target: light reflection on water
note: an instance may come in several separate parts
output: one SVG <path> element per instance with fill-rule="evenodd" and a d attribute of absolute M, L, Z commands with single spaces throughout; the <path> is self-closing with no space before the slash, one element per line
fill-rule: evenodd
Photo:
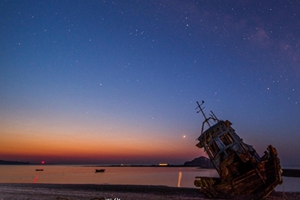
<path fill-rule="evenodd" d="M 105 173 L 95 173 L 96 167 L 68 166 L 50 166 L 44 165 L 43 167 L 44 171 L 36 171 L 34 170 L 40 167 L 34 165 L 26 166 L 4 166 L 0 166 L 0 182 L 3 183 L 61 183 L 65 184 L 69 183 L 72 184 L 129 184 L 152 185 L 164 185 L 178 187 L 176 186 L 185 187 L 194 187 L 193 183 L 195 176 L 217 176 L 217 172 L 214 170 L 208 169 L 200 169 L 188 167 L 183 168 L 179 167 L 105 167 Z M 179 181 L 179 173 L 181 177 Z"/>
<path fill-rule="evenodd" d="M 105 173 L 95 173 L 96 167 L 88 167 L 69 165 L 71 166 L 57 165 L 44 165 L 43 167 L 44 171 L 35 171 L 39 166 L 30 165 L 26 166 L 8 165 L 0 165 L 0 183 L 49 183 L 72 184 L 122 184 L 145 185 L 162 185 L 176 187 L 194 187 L 194 181 L 196 176 L 218 177 L 217 172 L 213 169 L 202 169 L 190 167 L 105 167 Z M 300 178 L 290 178 L 284 177 L 284 184 L 276 187 L 276 191 L 300 191 L 299 184 L 300 186 Z"/>

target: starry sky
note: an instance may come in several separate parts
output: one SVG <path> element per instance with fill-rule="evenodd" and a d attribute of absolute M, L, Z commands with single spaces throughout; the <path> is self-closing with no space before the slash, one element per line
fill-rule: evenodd
<path fill-rule="evenodd" d="M 300 5 L 299 1 L 270 1 L 242 0 L 238 1 L 164 0 L 51 0 L 47 1 L 33 0 L 0 0 L 0 160 L 11 160 L 54 163 L 151 164 L 163 163 L 178 164 L 206 154 L 203 150 L 196 147 L 196 139 L 200 133 L 203 117 L 196 113 L 196 101 L 205 101 L 204 110 L 207 114 L 212 110 L 219 119 L 230 120 L 239 136 L 247 143 L 253 145 L 261 156 L 270 143 L 277 149 L 282 165 L 300 165 L 300 133 L 300 107 Z"/>

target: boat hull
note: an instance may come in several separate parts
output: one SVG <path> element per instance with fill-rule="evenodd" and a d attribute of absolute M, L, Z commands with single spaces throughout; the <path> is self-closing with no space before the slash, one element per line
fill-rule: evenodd
<path fill-rule="evenodd" d="M 245 173 L 241 175 L 231 178 L 230 174 L 230 170 L 225 178 L 197 177 L 194 183 L 196 187 L 200 187 L 201 192 L 205 193 L 208 197 L 213 198 L 227 198 L 238 195 L 251 194 L 251 199 L 261 199 L 267 197 L 274 189 L 277 185 L 282 183 L 282 171 L 276 149 L 270 145 L 268 148 L 268 152 L 261 158 L 261 162 Z M 226 168 L 231 168 L 227 164 Z"/>
<path fill-rule="evenodd" d="M 95 169 L 95 173 L 101 173 L 105 172 L 105 169 Z"/>

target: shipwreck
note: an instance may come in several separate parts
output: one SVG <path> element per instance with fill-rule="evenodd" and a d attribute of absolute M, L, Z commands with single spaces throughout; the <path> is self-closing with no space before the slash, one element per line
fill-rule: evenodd
<path fill-rule="evenodd" d="M 237 195 L 250 195 L 252 199 L 262 199 L 268 196 L 274 189 L 277 185 L 282 183 L 282 171 L 276 149 L 272 146 L 270 144 L 262 157 L 260 157 L 253 147 L 243 142 L 243 140 L 236 134 L 235 130 L 231 127 L 232 123 L 227 120 L 219 120 L 212 111 L 208 118 L 201 107 L 204 102 L 203 100 L 201 105 L 197 101 L 197 113 L 201 112 L 204 118 L 200 135 L 197 140 L 200 142 L 195 146 L 204 149 L 218 173 L 219 177 L 197 177 L 193 184 L 201 189 L 199 190 L 211 198 L 230 198 Z M 209 127 L 205 130 L 203 129 Z"/>

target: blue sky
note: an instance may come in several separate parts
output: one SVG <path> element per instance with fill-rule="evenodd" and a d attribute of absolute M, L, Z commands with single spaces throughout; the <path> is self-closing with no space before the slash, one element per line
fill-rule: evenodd
<path fill-rule="evenodd" d="M 20 159 L 14 145 L 29 153 L 21 158 L 33 161 L 43 158 L 43 152 L 54 162 L 57 155 L 59 162 L 75 160 L 79 162 L 127 162 L 144 163 L 161 162 L 180 163 L 206 154 L 195 146 L 201 128 L 202 116 L 195 114 L 196 101 L 205 100 L 205 111 L 213 110 L 220 119 L 228 119 L 233 122 L 233 126 L 246 143 L 252 144 L 260 154 L 270 143 L 276 147 L 283 164 L 299 165 L 299 134 L 300 128 L 298 124 L 300 96 L 299 41 L 299 1 L 270 2 L 252 1 L 182 1 L 178 0 L 148 1 L 129 0 L 105 1 L 2 1 L 0 10 L 0 53 L 0 118 L 2 141 L 7 145 L 0 150 L 0 156 L 6 159 Z M 62 147 L 62 138 L 68 144 L 77 145 L 79 154 L 81 148 L 85 155 L 67 157 L 72 154 L 72 146 L 67 150 Z M 31 145 L 35 140 L 42 155 L 35 155 Z M 64 156 L 59 156 L 59 152 L 48 155 L 51 148 L 60 149 Z M 100 148 L 109 144 L 115 148 L 108 150 Z M 134 152 L 145 152 L 137 156 Z"/>

